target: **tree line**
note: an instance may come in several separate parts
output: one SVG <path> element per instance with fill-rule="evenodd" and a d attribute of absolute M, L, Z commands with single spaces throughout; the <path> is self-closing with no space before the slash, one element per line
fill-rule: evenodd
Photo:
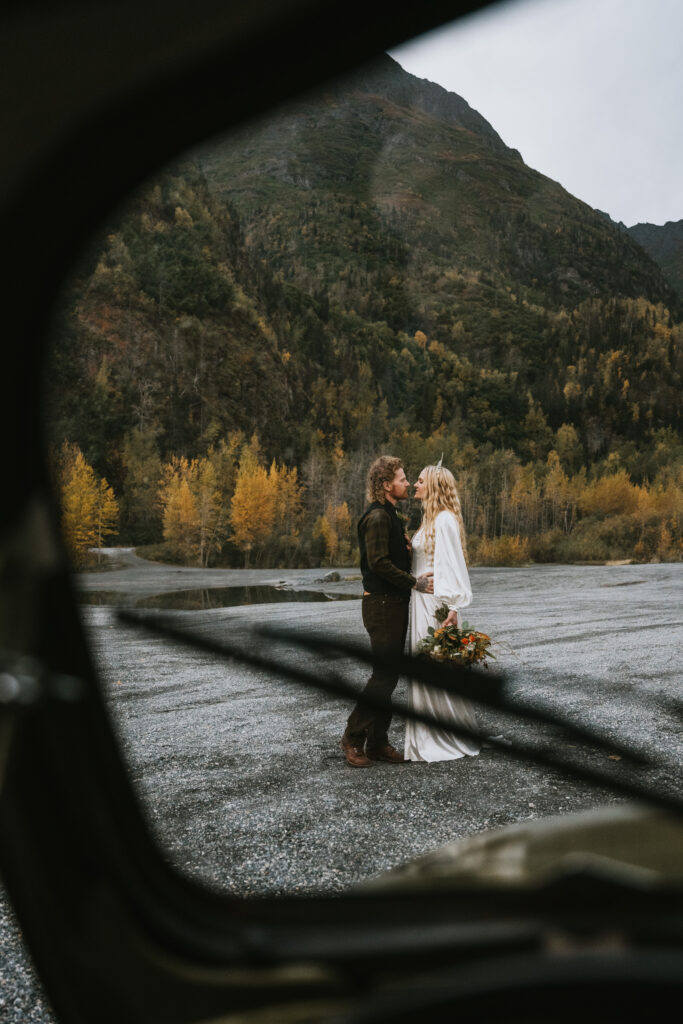
<path fill-rule="evenodd" d="M 363 483 L 370 455 L 318 446 L 301 467 L 267 460 L 257 437 L 234 432 L 194 459 L 178 454 L 164 461 L 144 433 L 136 427 L 126 445 L 124 487 L 117 498 L 105 478 L 99 478 L 76 445 L 65 442 L 57 459 L 65 541 L 76 565 L 86 565 L 93 549 L 119 534 L 123 515 L 144 530 L 147 543 L 139 548 L 146 556 L 185 565 L 295 567 L 358 564 L 355 524 L 364 506 Z M 673 435 L 663 431 L 656 441 L 663 467 L 653 482 L 635 483 L 618 456 L 608 459 L 598 472 L 588 473 L 584 465 L 572 472 L 574 430 L 568 427 L 558 433 L 560 452 L 553 447 L 545 459 L 524 462 L 511 450 L 478 450 L 440 429 L 425 438 L 414 432 L 402 432 L 386 450 L 402 455 L 413 480 L 422 468 L 443 456 L 456 473 L 472 564 L 518 564 L 531 561 L 585 561 L 626 558 L 642 561 L 680 559 L 683 552 L 681 524 L 683 481 L 671 462 Z M 409 532 L 419 525 L 420 507 L 414 500 L 403 510 Z"/>

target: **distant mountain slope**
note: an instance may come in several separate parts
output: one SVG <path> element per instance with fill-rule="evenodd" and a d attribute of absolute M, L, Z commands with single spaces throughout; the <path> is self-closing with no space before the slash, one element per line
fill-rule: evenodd
<path fill-rule="evenodd" d="M 284 108 L 277 117 L 201 154 L 202 166 L 214 192 L 235 203 L 250 243 L 264 252 L 271 264 L 312 294 L 323 288 L 330 299 L 358 309 L 359 289 L 373 293 L 368 315 L 402 329 L 441 327 L 452 305 L 453 275 L 471 275 L 532 302 L 557 309 L 589 298 L 619 295 L 672 304 L 677 301 L 660 270 L 623 231 L 549 179 L 526 166 L 516 150 L 508 149 L 487 121 L 459 97 L 403 71 L 393 59 L 386 56 L 322 94 Z M 403 310 L 396 309 L 392 297 L 399 282 L 406 299 Z M 408 307 L 421 310 L 418 324 Z"/>
<path fill-rule="evenodd" d="M 669 282 L 683 301 L 683 219 L 676 222 L 668 222 L 662 226 L 646 223 L 641 223 L 628 228 L 628 232 L 660 266 Z"/>

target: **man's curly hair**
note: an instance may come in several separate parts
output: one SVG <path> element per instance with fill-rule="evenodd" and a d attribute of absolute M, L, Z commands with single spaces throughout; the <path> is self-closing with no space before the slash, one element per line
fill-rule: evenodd
<path fill-rule="evenodd" d="M 366 486 L 366 496 L 369 503 L 377 502 L 384 503 L 386 498 L 383 486 L 384 482 L 391 482 L 396 474 L 404 466 L 400 458 L 384 455 L 376 459 L 369 468 Z"/>

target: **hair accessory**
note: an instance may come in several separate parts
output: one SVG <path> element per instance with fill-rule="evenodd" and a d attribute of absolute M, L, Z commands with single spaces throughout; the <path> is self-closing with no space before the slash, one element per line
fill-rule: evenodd
<path fill-rule="evenodd" d="M 441 456 L 438 463 L 437 462 L 436 468 L 437 470 L 442 468 L 443 457 L 444 453 L 442 452 Z"/>

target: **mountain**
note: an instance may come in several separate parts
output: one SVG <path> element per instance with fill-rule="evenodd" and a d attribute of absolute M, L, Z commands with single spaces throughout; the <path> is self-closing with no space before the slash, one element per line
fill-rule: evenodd
<path fill-rule="evenodd" d="M 309 486 L 310 530 L 329 501 L 337 509 L 350 494 L 362 501 L 364 467 L 371 454 L 383 448 L 403 452 L 412 473 L 440 453 L 471 480 L 468 530 L 500 531 L 509 489 L 525 466 L 527 488 L 541 487 L 553 455 L 567 473 L 627 471 L 635 480 L 656 479 L 673 461 L 681 419 L 681 304 L 655 261 L 630 234 L 528 166 L 463 99 L 407 74 L 387 56 L 357 73 L 181 160 L 136 195 L 85 253 L 56 321 L 47 397 L 52 440 L 77 442 L 94 468 L 123 496 L 123 534 L 133 542 L 154 537 L 153 510 L 160 463 L 176 455 L 200 457 L 231 437 L 227 452 L 257 434 L 264 463 L 274 459 L 298 468 Z M 133 481 L 147 504 L 130 497 Z"/>
<path fill-rule="evenodd" d="M 354 276 L 359 274 L 376 295 L 368 314 L 403 329 L 441 329 L 449 317 L 454 276 L 485 277 L 494 288 L 507 288 L 527 301 L 557 308 L 592 297 L 622 295 L 672 303 L 677 301 L 657 265 L 646 258 L 632 239 L 554 182 L 526 166 L 517 151 L 506 147 L 492 127 L 461 98 L 407 73 L 387 55 L 324 92 L 282 109 L 277 117 L 201 154 L 202 167 L 214 192 L 234 203 L 251 244 L 266 253 L 270 263 L 312 294 L 318 288 L 348 304 L 354 291 Z M 398 280 L 415 312 L 412 316 L 395 309 L 387 281 Z"/>
<path fill-rule="evenodd" d="M 668 222 L 662 226 L 646 223 L 640 223 L 626 229 L 631 237 L 636 240 L 651 257 L 662 269 L 667 279 L 683 301 L 683 220 L 676 222 Z"/>

